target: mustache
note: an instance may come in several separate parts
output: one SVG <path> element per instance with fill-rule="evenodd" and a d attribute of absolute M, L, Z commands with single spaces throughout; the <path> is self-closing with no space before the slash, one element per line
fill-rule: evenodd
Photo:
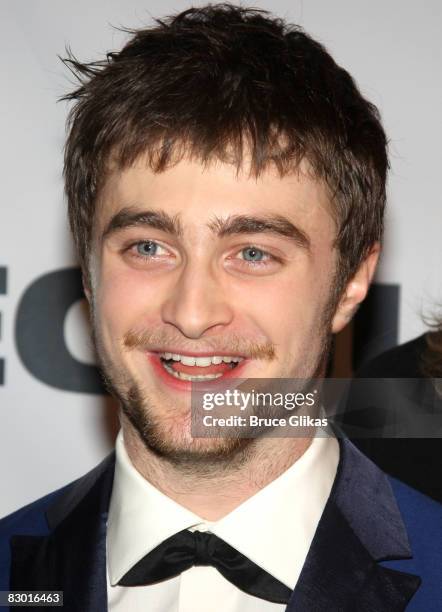
<path fill-rule="evenodd" d="M 172 347 L 178 352 L 178 347 L 185 352 L 213 352 L 215 355 L 218 352 L 227 354 L 234 353 L 249 358 L 266 360 L 270 361 L 276 358 L 275 344 L 268 342 L 261 343 L 247 340 L 236 335 L 229 335 L 229 336 L 205 338 L 202 344 L 192 344 L 188 343 L 184 344 L 182 338 L 180 339 L 165 332 L 143 329 L 145 330 L 131 330 L 126 333 L 123 338 L 123 346 L 125 350 L 138 350 L 162 352 L 167 348 Z"/>

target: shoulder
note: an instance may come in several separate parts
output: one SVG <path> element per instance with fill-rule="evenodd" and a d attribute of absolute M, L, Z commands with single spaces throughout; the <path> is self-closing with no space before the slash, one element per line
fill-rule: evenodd
<path fill-rule="evenodd" d="M 47 510 L 57 499 L 61 495 L 74 483 L 70 484 L 46 495 L 27 505 L 0 519 L 0 540 L 11 534 L 27 533 L 28 534 L 41 533 L 42 535 L 48 531 L 48 526 L 45 518 L 45 514 Z"/>
<path fill-rule="evenodd" d="M 49 531 L 51 526 L 55 526 L 87 493 L 102 475 L 108 473 L 113 475 L 115 456 L 113 451 L 99 464 L 83 476 L 21 508 L 0 520 L 0 538 L 9 533 L 18 534 L 22 532 L 32 535 L 39 533 L 43 529 L 43 535 Z M 49 515 L 46 521 L 45 515 Z"/>
<path fill-rule="evenodd" d="M 389 477 L 390 482 L 410 538 L 410 542 L 413 550 L 424 550 L 427 546 L 429 551 L 433 551 L 437 556 L 441 563 L 440 568 L 442 571 L 442 504 L 419 492 L 393 477 Z"/>
<path fill-rule="evenodd" d="M 362 378 L 370 378 L 374 377 L 385 378 L 418 378 L 422 376 L 420 369 L 420 364 L 421 356 L 426 347 L 426 333 L 417 338 L 388 350 L 382 353 L 362 366 L 357 372 L 357 377 Z"/>
<path fill-rule="evenodd" d="M 19 509 L 0 520 L 0 590 L 9 588 L 10 545 L 11 537 L 17 535 L 43 536 L 49 534 L 49 528 L 46 516 L 46 511 L 71 485 L 67 485 Z"/>
<path fill-rule="evenodd" d="M 442 505 L 413 489 L 396 479 L 389 477 L 390 482 L 406 529 L 412 553 L 412 558 L 398 561 L 386 561 L 382 565 L 394 569 L 415 574 L 421 577 L 422 582 L 420 587 L 407 608 L 411 612 L 422 612 L 422 610 L 438 610 L 442 599 L 442 583 L 441 579 L 442 571 Z"/>
<path fill-rule="evenodd" d="M 52 531 L 80 502 L 102 476 L 113 478 L 114 454 L 112 453 L 97 466 L 85 475 L 59 489 L 48 494 L 8 515 L 0 520 L 0 590 L 7 587 L 9 580 L 10 548 L 10 540 L 12 536 L 24 535 L 37 537 L 49 535 Z"/>

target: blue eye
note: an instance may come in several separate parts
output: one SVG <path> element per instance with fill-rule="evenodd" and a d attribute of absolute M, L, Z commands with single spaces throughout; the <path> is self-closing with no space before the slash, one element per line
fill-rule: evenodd
<path fill-rule="evenodd" d="M 265 255 L 264 251 L 254 247 L 247 247 L 241 251 L 243 258 L 247 261 L 254 262 L 258 262 L 263 260 Z"/>
<path fill-rule="evenodd" d="M 136 250 L 138 254 L 144 257 L 152 257 L 156 255 L 158 250 L 159 246 L 158 244 L 152 241 L 143 241 L 136 244 Z"/>

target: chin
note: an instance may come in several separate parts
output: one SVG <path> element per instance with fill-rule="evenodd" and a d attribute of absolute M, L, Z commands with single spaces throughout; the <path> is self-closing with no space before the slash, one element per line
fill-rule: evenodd
<path fill-rule="evenodd" d="M 146 449 L 182 470 L 190 469 L 193 474 L 197 470 L 201 472 L 210 472 L 212 468 L 236 464 L 242 464 L 245 459 L 252 440 L 236 438 L 191 438 L 190 429 L 182 430 L 166 428 L 162 425 L 157 428 L 152 426 L 148 431 L 137 431 Z"/>
<path fill-rule="evenodd" d="M 250 445 L 253 440 L 247 439 L 222 437 L 218 438 L 214 437 L 194 438 L 191 432 L 191 414 L 190 407 L 179 410 L 170 408 L 165 415 L 164 409 L 158 410 L 150 398 L 143 397 L 138 388 L 134 386 L 122 402 L 122 410 L 145 448 L 156 455 L 182 467 L 189 466 L 205 466 L 208 470 L 211 465 L 230 462 L 239 458 Z"/>
<path fill-rule="evenodd" d="M 234 438 L 188 438 L 187 436 L 169 435 L 169 432 L 154 431 L 143 441 L 149 450 L 171 462 L 181 465 L 192 465 L 199 464 L 204 465 L 224 463 L 231 461 L 240 452 L 249 446 L 251 440 Z"/>

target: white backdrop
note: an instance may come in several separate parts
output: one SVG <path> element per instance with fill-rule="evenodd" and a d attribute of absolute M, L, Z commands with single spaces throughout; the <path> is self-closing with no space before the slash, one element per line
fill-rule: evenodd
<path fill-rule="evenodd" d="M 91 60 L 121 46 L 126 36 L 110 26 L 140 27 L 152 18 L 188 8 L 191 2 L 166 0 L 3 0 L 0 9 L 2 94 L 0 98 L 1 154 L 0 281 L 0 357 L 3 361 L 4 377 L 0 386 L 1 434 L 0 457 L 0 516 L 64 484 L 88 470 L 110 450 L 113 438 L 106 424 L 109 408 L 101 396 L 60 390 L 40 381 L 25 368 L 19 354 L 14 320 L 25 290 L 41 275 L 77 265 L 67 229 L 61 177 L 64 122 L 68 106 L 55 100 L 71 87 L 68 73 L 57 58 L 68 43 L 81 60 Z M 441 302 L 442 227 L 440 150 L 442 139 L 441 105 L 442 99 L 440 33 L 442 29 L 441 0 L 427 0 L 423 3 L 399 0 L 334 0 L 253 0 L 253 6 L 265 8 L 300 25 L 326 45 L 337 60 L 353 74 L 365 94 L 380 108 L 391 145 L 390 195 L 385 252 L 377 277 L 380 282 L 400 284 L 400 341 L 406 341 L 424 330 L 421 315 Z M 82 323 L 81 302 L 71 308 L 64 322 L 65 341 L 72 356 L 85 362 L 91 359 L 86 330 Z M 50 358 L 43 344 L 31 348 L 36 362 Z M 2 292 L 2 276 L 6 267 L 7 283 Z"/>

